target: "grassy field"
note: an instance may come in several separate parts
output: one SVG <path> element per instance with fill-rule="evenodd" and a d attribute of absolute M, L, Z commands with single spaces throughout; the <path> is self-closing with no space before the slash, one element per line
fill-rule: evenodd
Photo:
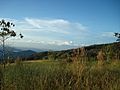
<path fill-rule="evenodd" d="M 101 64 L 96 61 L 83 63 L 79 62 L 68 63 L 64 62 L 53 61 L 49 61 L 43 60 L 45 61 L 39 61 L 21 62 L 17 62 L 14 64 L 8 64 L 5 69 L 1 66 L 0 69 L 0 86 L 1 90 L 120 90 L 120 61 L 117 61 L 105 62 Z"/>

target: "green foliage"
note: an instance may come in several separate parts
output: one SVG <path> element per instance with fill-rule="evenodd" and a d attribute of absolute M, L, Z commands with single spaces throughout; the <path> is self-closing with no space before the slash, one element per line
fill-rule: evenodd
<path fill-rule="evenodd" d="M 90 62 L 84 63 L 78 62 L 70 63 L 47 61 L 43 61 L 45 62 L 22 62 L 18 64 L 12 64 L 8 66 L 3 70 L 0 73 L 1 76 L 2 74 L 2 77 L 0 77 L 0 80 L 4 80 L 1 85 L 1 90 L 119 90 L 120 88 L 119 84 L 120 82 L 120 61 L 113 61 L 108 63 L 108 62 L 101 66 L 95 62 Z"/>
<path fill-rule="evenodd" d="M 120 33 L 114 33 L 114 36 L 118 38 L 117 39 L 116 41 L 120 42 Z"/>
<path fill-rule="evenodd" d="M 49 51 L 48 54 L 48 59 L 51 60 L 56 60 L 56 53 L 53 51 Z"/>
<path fill-rule="evenodd" d="M 108 61 L 113 59 L 114 53 L 114 45 L 106 45 L 108 46 L 103 46 L 103 51 L 105 54 L 107 62 Z"/>
<path fill-rule="evenodd" d="M 104 45 L 102 49 L 105 54 L 106 58 L 107 61 L 115 59 L 115 60 L 120 59 L 120 49 L 119 51 L 120 47 L 120 43 L 116 44 L 114 44 L 105 46 Z"/>
<path fill-rule="evenodd" d="M 104 59 L 108 61 L 111 59 L 113 60 L 116 59 L 120 59 L 120 42 L 115 42 L 117 43 L 113 43 L 105 44 L 95 45 L 87 46 L 83 48 L 79 48 L 67 50 L 57 51 L 52 51 L 46 52 L 48 51 L 44 52 L 36 53 L 27 58 L 27 60 L 37 60 L 41 59 L 39 60 L 46 59 L 52 60 L 63 61 L 72 62 L 78 60 L 85 61 L 90 60 L 88 61 L 93 60 L 97 60 L 97 56 L 99 51 L 102 49 L 105 54 L 107 59 Z"/>
<path fill-rule="evenodd" d="M 11 30 L 11 26 L 12 27 L 16 26 L 14 24 L 10 22 L 6 22 L 5 20 L 1 20 L 0 23 L 1 30 L 0 35 L 2 37 L 4 37 L 7 39 L 8 38 L 11 36 L 12 38 L 12 36 L 15 37 L 16 35 L 15 31 Z M 8 36 L 6 37 L 4 36 Z"/>

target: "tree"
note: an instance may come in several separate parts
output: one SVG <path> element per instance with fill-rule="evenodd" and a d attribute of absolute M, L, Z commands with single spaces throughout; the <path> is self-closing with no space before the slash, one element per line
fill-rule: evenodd
<path fill-rule="evenodd" d="M 1 20 L 0 23 L 0 30 L 1 28 L 0 34 L 0 38 L 2 45 L 2 62 L 5 66 L 5 41 L 12 37 L 16 37 L 17 35 L 15 31 L 11 29 L 13 28 L 11 27 L 15 27 L 15 24 L 14 24 L 10 22 L 6 22 L 5 20 Z M 19 34 L 20 38 L 23 38 L 23 35 L 21 33 Z"/>
<path fill-rule="evenodd" d="M 55 52 L 50 50 L 48 53 L 48 59 L 51 60 L 56 60 L 56 53 Z"/>
<path fill-rule="evenodd" d="M 109 45 L 103 46 L 102 50 L 105 55 L 105 59 L 108 61 L 115 59 L 114 57 L 115 55 L 114 56 L 115 52 L 114 47 L 115 47 L 113 43 L 112 45 Z"/>
<path fill-rule="evenodd" d="M 117 39 L 116 41 L 120 42 L 120 33 L 114 33 L 114 36 L 118 38 Z"/>

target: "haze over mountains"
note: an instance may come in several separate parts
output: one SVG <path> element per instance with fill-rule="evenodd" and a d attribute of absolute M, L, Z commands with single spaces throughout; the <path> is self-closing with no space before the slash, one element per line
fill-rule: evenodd
<path fill-rule="evenodd" d="M 27 60 L 25 59 L 29 60 L 40 59 L 48 58 L 48 53 L 52 51 L 54 53 L 56 57 L 61 57 L 63 55 L 70 55 L 68 54 L 73 53 L 74 48 L 76 50 L 81 47 L 69 48 L 71 49 L 57 50 L 42 49 L 30 48 L 16 47 L 12 48 L 14 47 L 6 47 L 6 58 L 13 58 L 15 59 L 19 57 L 22 59 Z M 87 51 L 87 52 L 90 57 L 95 57 L 103 46 L 112 45 L 114 45 L 114 50 L 118 50 L 116 51 L 120 50 L 120 42 L 115 42 L 113 43 L 103 44 L 99 44 L 87 46 L 84 46 Z M 0 47 L 0 59 L 2 59 L 2 50 Z M 63 60 L 65 58 L 64 56 Z"/>
<path fill-rule="evenodd" d="M 16 59 L 18 57 L 22 58 L 29 57 L 31 55 L 37 53 L 35 51 L 31 50 L 25 50 L 18 48 L 6 47 L 8 48 L 5 48 L 6 53 L 5 51 L 5 57 L 6 59 L 11 58 Z M 2 58 L 2 49 L 0 47 L 0 61 Z"/>

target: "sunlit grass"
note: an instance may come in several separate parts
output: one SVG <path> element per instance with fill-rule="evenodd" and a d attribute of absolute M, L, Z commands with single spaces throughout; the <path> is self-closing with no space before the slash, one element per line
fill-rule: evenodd
<path fill-rule="evenodd" d="M 29 62 L 36 62 L 34 63 L 41 62 L 49 62 L 49 60 L 31 60 L 29 61 L 23 61 L 28 63 Z"/>
<path fill-rule="evenodd" d="M 120 90 L 120 61 L 116 61 L 106 62 L 105 63 L 101 65 L 96 62 L 91 62 L 83 63 L 79 62 L 69 63 L 52 61 L 48 61 L 44 60 L 45 61 L 38 61 L 22 62 L 10 65 L 8 65 L 4 70 L 1 66 L 0 74 L 1 80 L 1 90 Z"/>

